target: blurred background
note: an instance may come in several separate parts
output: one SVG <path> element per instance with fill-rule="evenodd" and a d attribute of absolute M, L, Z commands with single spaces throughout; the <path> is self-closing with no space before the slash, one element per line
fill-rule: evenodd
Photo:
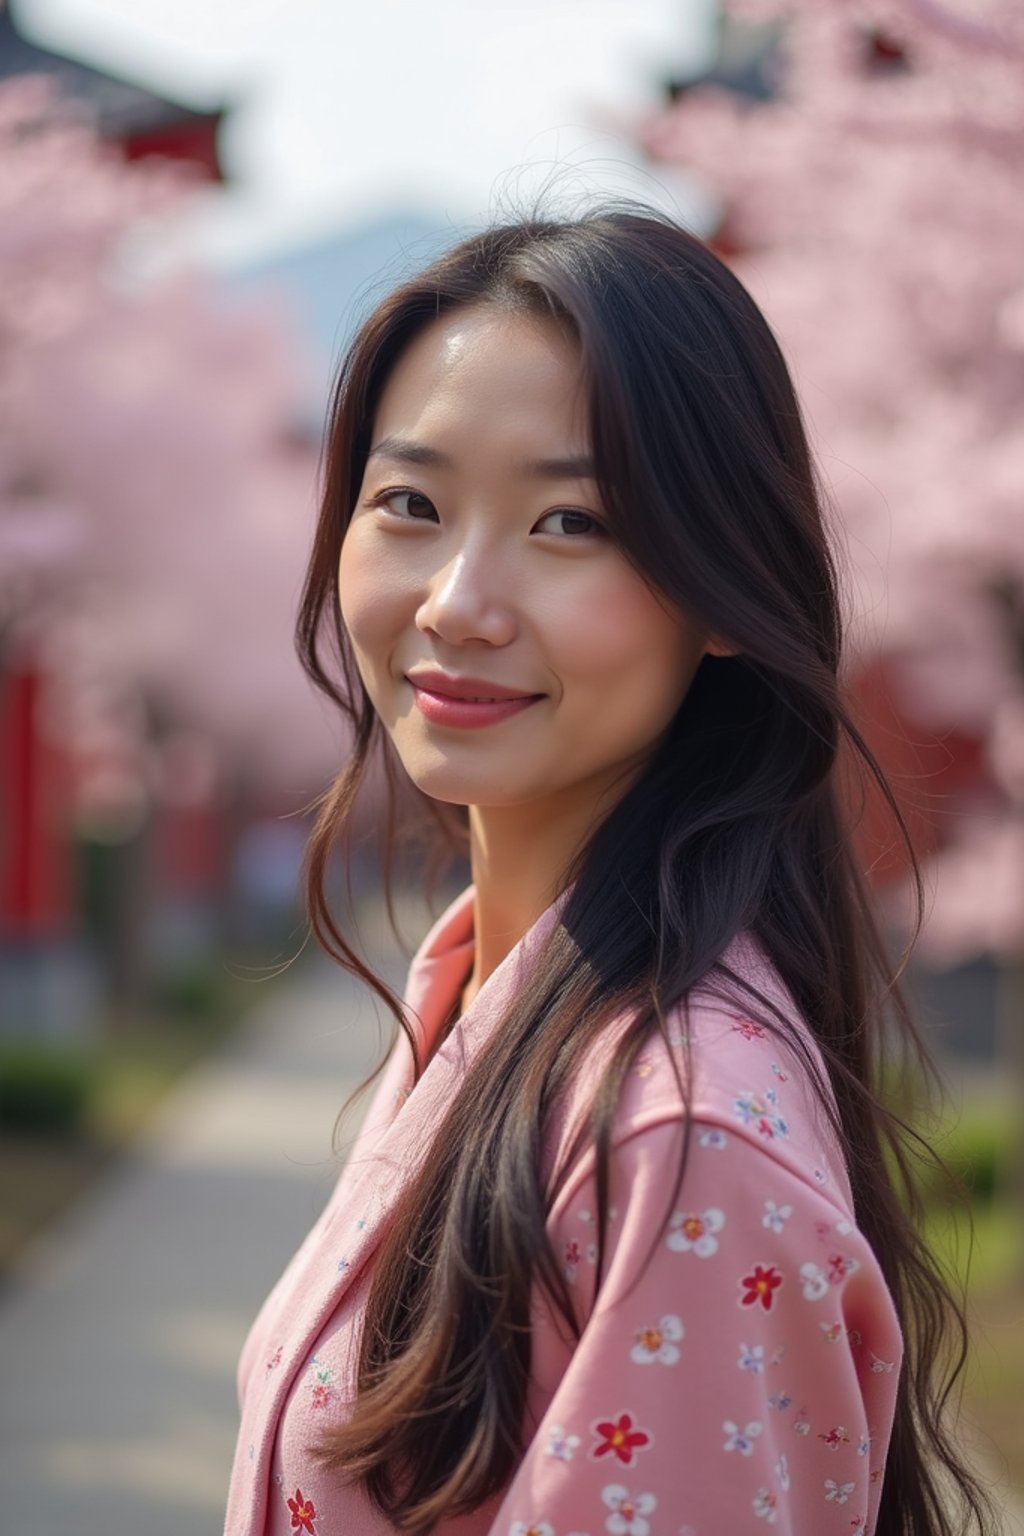
<path fill-rule="evenodd" d="M 10 0 L 0 7 L 0 1355 L 4 1528 L 83 1536 L 142 1527 L 151 1536 L 218 1530 L 236 1424 L 232 1374 L 247 1323 L 331 1189 L 333 1117 L 384 1046 L 368 999 L 310 949 L 297 876 L 313 804 L 345 756 L 345 734 L 300 673 L 290 635 L 316 508 L 320 448 L 331 379 L 349 335 L 376 300 L 447 244 L 544 193 L 552 215 L 611 191 L 669 208 L 736 269 L 772 323 L 797 379 L 846 571 L 847 681 L 863 732 L 889 775 L 925 871 L 927 921 L 904 978 L 950 1093 L 932 1113 L 914 1077 L 893 1093 L 963 1179 L 975 1228 L 937 1186 L 925 1188 L 933 1243 L 966 1287 L 973 1338 L 963 1422 L 1010 1507 L 1024 1485 L 1024 206 L 1024 15 L 1015 0 L 730 0 L 521 0 L 516 4 L 327 0 Z M 858 817 L 858 847 L 898 957 L 911 912 L 905 863 L 887 809 L 869 794 Z M 408 953 L 388 932 L 376 877 L 372 799 L 345 906 L 375 963 L 399 985 Z M 400 896 L 410 946 L 431 912 L 415 883 Z"/>

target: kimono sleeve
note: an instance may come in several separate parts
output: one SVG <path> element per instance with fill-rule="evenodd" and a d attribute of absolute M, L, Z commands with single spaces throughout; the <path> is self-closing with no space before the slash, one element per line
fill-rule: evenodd
<path fill-rule="evenodd" d="M 728 1536 L 771 1528 L 788 1536 L 843 1536 L 872 1530 L 877 1510 L 899 1366 L 900 1338 L 891 1301 L 871 1248 L 842 1207 L 757 1143 L 731 1128 L 695 1121 L 683 1184 L 673 1206 L 669 1202 L 682 1149 L 682 1124 L 664 1121 L 631 1134 L 613 1149 L 604 1279 L 593 1295 L 596 1194 L 592 1172 L 565 1190 L 551 1216 L 554 1237 L 578 1302 L 582 1332 L 491 1528 L 492 1536 Z"/>

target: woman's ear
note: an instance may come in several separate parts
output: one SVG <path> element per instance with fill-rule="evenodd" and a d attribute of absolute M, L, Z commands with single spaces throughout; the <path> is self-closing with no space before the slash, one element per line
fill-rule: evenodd
<path fill-rule="evenodd" d="M 740 654 L 740 648 L 731 644 L 717 635 L 710 635 L 705 646 L 705 654 L 717 657 L 730 657 Z"/>

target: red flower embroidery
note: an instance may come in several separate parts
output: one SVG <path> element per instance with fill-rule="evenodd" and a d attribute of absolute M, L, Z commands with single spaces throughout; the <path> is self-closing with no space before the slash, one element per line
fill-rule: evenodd
<path fill-rule="evenodd" d="M 600 1442 L 590 1453 L 595 1460 L 610 1454 L 625 1466 L 633 1465 L 636 1451 L 651 1444 L 651 1435 L 645 1430 L 635 1427 L 631 1414 L 622 1413 L 616 1421 L 598 1421 L 591 1425 L 591 1432 L 597 1436 Z"/>
<path fill-rule="evenodd" d="M 758 1264 L 754 1266 L 752 1273 L 743 1277 L 738 1284 L 744 1289 L 740 1305 L 745 1306 L 752 1306 L 759 1303 L 765 1311 L 769 1311 L 773 1304 L 775 1292 L 782 1283 L 783 1277 L 775 1266 L 764 1267 Z"/>
<path fill-rule="evenodd" d="M 766 1038 L 766 1033 L 764 1029 L 752 1021 L 745 1019 L 740 1019 L 733 1027 L 733 1031 L 738 1031 L 747 1041 L 757 1038 Z"/>
<path fill-rule="evenodd" d="M 846 1433 L 844 1425 L 831 1428 L 827 1433 L 819 1433 L 818 1438 L 821 1438 L 830 1448 L 837 1449 L 842 1444 L 849 1443 L 849 1437 Z"/>
<path fill-rule="evenodd" d="M 312 1501 L 304 1499 L 301 1490 L 296 1488 L 294 1498 L 287 1498 L 287 1505 L 292 1514 L 291 1525 L 293 1529 L 305 1531 L 310 1536 L 317 1536 L 313 1522 L 316 1517 L 316 1510 Z"/>
<path fill-rule="evenodd" d="M 565 1259 L 568 1264 L 575 1265 L 579 1263 L 581 1255 L 581 1251 L 578 1242 L 574 1239 L 567 1242 L 565 1249 Z"/>

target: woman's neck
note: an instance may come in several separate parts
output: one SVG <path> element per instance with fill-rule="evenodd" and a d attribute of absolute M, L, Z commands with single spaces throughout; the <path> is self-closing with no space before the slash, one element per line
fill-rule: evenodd
<path fill-rule="evenodd" d="M 563 890 L 574 857 L 608 806 L 605 796 L 582 798 L 574 785 L 571 799 L 556 796 L 545 802 L 505 807 L 470 807 L 470 859 L 474 889 L 474 964 L 462 997 L 463 1009 L 469 1005 L 484 982 Z"/>

